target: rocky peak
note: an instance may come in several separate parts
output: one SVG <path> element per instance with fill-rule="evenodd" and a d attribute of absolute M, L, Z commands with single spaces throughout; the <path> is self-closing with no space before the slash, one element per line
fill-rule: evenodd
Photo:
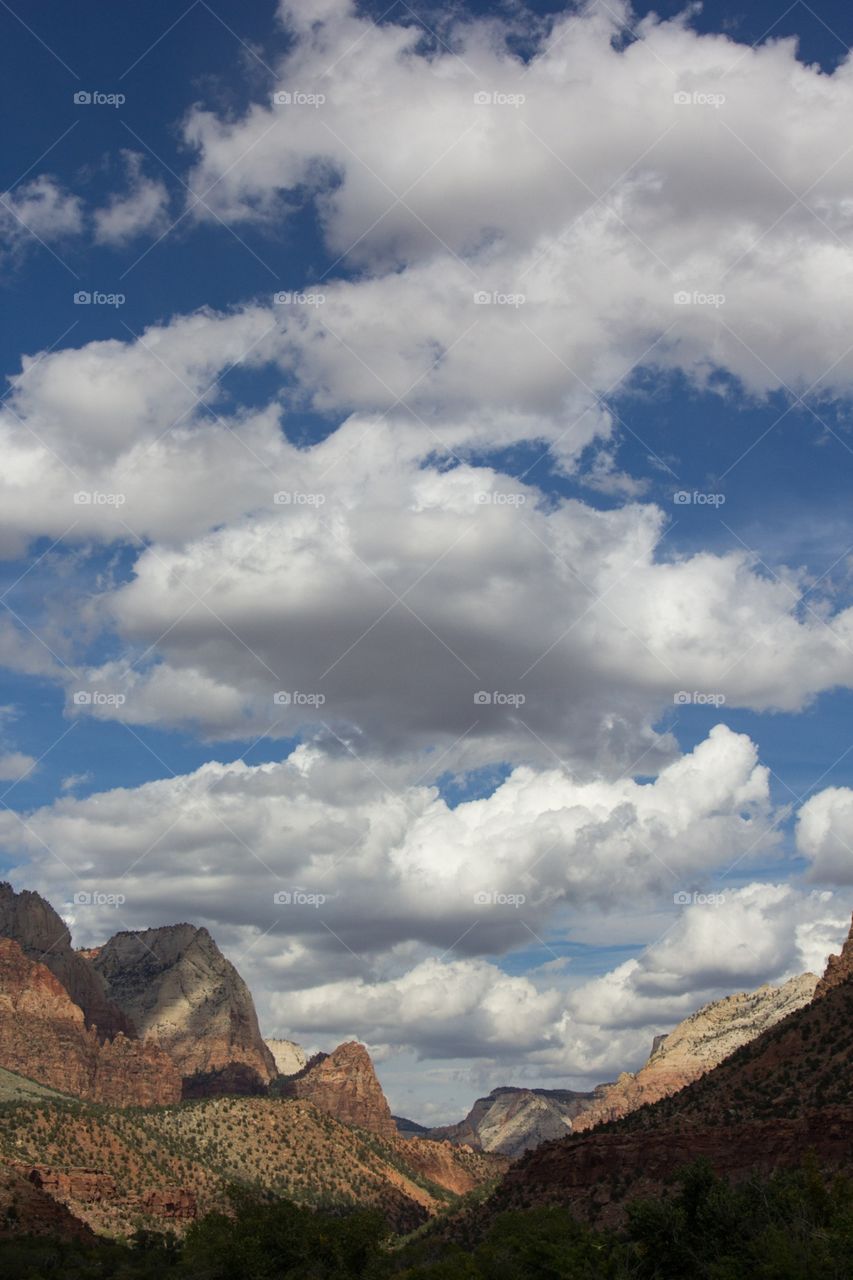
<path fill-rule="evenodd" d="M 286 1039 L 266 1039 L 265 1043 L 273 1057 L 278 1074 L 282 1076 L 289 1076 L 299 1073 L 307 1064 L 307 1056 L 301 1046 L 294 1042 Z"/>
<path fill-rule="evenodd" d="M 829 991 L 847 981 L 853 976 L 853 921 L 850 930 L 842 948 L 840 955 L 831 955 L 828 959 L 825 971 L 815 990 L 814 995 L 815 1000 L 823 998 Z"/>
<path fill-rule="evenodd" d="M 489 1095 L 476 1100 L 465 1119 L 457 1124 L 431 1129 L 428 1135 L 434 1140 L 448 1140 L 455 1145 L 466 1144 L 486 1152 L 497 1153 L 514 1158 L 546 1141 L 566 1136 L 573 1129 L 575 1118 L 593 1103 L 595 1094 L 572 1091 L 502 1086 L 493 1089 Z"/>
<path fill-rule="evenodd" d="M 370 1130 L 385 1138 L 395 1138 L 397 1130 L 389 1106 L 377 1077 L 369 1054 L 363 1045 L 354 1041 L 341 1044 L 330 1054 L 316 1054 L 300 1072 L 287 1081 L 286 1095 L 309 1101 L 341 1122 Z"/>
<path fill-rule="evenodd" d="M 133 1036 L 136 1030 L 123 1012 L 108 998 L 103 982 L 84 955 L 73 950 L 69 928 L 51 905 L 36 892 L 25 890 L 17 894 L 9 883 L 1 882 L 0 887 L 0 937 L 10 938 L 17 942 L 27 957 L 46 966 L 64 987 L 74 1002 L 82 1009 L 87 1026 L 96 1028 L 100 1039 L 112 1038 L 120 1032 Z"/>
<path fill-rule="evenodd" d="M 103 980 L 110 997 L 138 1029 L 140 1036 L 161 1046 L 176 1064 L 186 1083 L 193 1077 L 203 1077 L 206 1092 L 225 1092 L 238 1074 L 244 1081 L 266 1086 L 276 1073 L 274 1058 L 262 1040 L 251 993 L 233 965 L 225 958 L 206 929 L 183 923 L 141 931 L 118 933 L 96 952 L 92 965 Z M 198 1095 L 199 1080 L 192 1087 L 193 1097 Z M 223 1072 L 221 1088 L 216 1081 Z"/>

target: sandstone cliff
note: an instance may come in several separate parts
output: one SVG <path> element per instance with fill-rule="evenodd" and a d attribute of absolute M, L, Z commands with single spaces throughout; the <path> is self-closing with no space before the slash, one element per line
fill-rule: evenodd
<path fill-rule="evenodd" d="M 751 1041 L 792 1012 L 803 1007 L 811 1000 L 818 982 L 816 975 L 804 974 L 792 978 L 778 988 L 767 984 L 750 993 L 739 993 L 705 1006 L 683 1021 L 669 1035 L 656 1037 L 650 1057 L 638 1074 L 624 1073 L 604 1091 L 595 1103 L 573 1122 L 574 1132 L 587 1130 L 602 1122 L 618 1119 L 644 1105 L 675 1093 L 720 1063 L 741 1046 Z"/>
<path fill-rule="evenodd" d="M 119 932 L 95 953 L 92 965 L 104 982 L 108 994 L 138 1030 L 143 1040 L 159 1045 L 175 1063 L 193 1095 L 232 1091 L 237 1081 L 243 1093 L 267 1085 L 276 1073 L 274 1058 L 262 1040 L 252 996 L 234 966 L 223 956 L 207 930 L 186 923 L 138 932 Z"/>
<path fill-rule="evenodd" d="M 30 959 L 45 964 L 62 984 L 72 999 L 83 1011 L 87 1025 L 96 1028 L 101 1039 L 114 1037 L 118 1032 L 134 1035 L 134 1028 L 121 1010 L 108 998 L 103 981 L 84 956 L 72 948 L 68 927 L 52 906 L 37 893 L 30 891 L 15 893 L 10 884 L 3 882 L 0 886 L 0 937 L 13 938 Z"/>
<path fill-rule="evenodd" d="M 306 1100 L 343 1123 L 370 1130 L 384 1138 L 394 1139 L 397 1132 L 390 1108 L 375 1073 L 371 1059 L 364 1046 L 356 1042 L 348 1042 L 337 1047 L 332 1054 L 317 1054 L 301 1072 L 285 1082 L 285 1095 Z"/>
<path fill-rule="evenodd" d="M 157 1048 L 118 1034 L 113 1041 L 101 1042 L 94 1030 L 86 1026 L 82 1009 L 72 1001 L 65 988 L 44 964 L 36 963 L 25 955 L 18 943 L 8 938 L 0 938 L 0 1066 L 65 1093 L 93 1101 L 124 1106 L 174 1103 L 180 1098 L 180 1079 L 171 1061 Z"/>

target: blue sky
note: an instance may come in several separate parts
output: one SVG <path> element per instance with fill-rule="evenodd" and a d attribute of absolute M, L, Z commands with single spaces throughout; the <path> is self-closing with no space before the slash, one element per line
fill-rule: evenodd
<path fill-rule="evenodd" d="M 635 1064 L 649 1033 L 726 986 L 705 959 L 701 907 L 678 912 L 672 891 L 723 888 L 736 895 L 728 923 L 734 986 L 786 975 L 828 950 L 846 914 L 846 791 L 853 788 L 848 645 L 853 457 L 845 302 L 851 172 L 844 141 L 853 14 L 842 4 L 707 3 L 677 24 L 683 5 L 309 5 L 205 2 L 127 8 L 53 0 L 3 12 L 9 121 L 0 177 L 7 215 L 1 339 L 11 448 L 0 596 L 6 606 L 0 757 L 7 760 L 0 867 L 68 907 L 77 886 L 129 885 L 126 919 L 78 913 L 80 941 L 183 913 L 207 922 L 235 958 L 243 955 L 269 1030 L 323 1044 L 351 1031 L 387 1060 L 390 1088 L 413 1089 L 411 1054 L 437 1063 L 459 1051 L 453 1099 L 478 1083 L 521 1077 L 553 1083 Z M 522 844 L 553 813 L 589 815 L 551 857 L 548 834 L 529 846 L 547 872 L 529 884 L 527 914 L 509 910 L 469 935 L 455 900 L 445 928 L 410 905 L 431 881 L 469 895 L 491 852 Z M 468 1031 L 398 1029 L 376 1010 L 419 989 L 505 974 L 507 1007 L 529 1009 L 530 1051 L 519 1054 L 486 1025 L 472 1054 Z M 266 876 L 329 879 L 348 916 L 290 929 L 253 903 L 270 900 L 267 883 L 237 904 L 235 852 L 196 827 L 180 839 L 182 795 L 198 785 L 235 841 Z M 523 88 L 522 109 L 492 107 L 479 149 L 452 169 L 485 115 L 452 129 L 445 92 Z M 672 965 L 667 935 L 689 956 L 676 997 L 661 989 L 643 1013 L 624 1014 L 635 978 Z M 94 489 L 139 475 L 102 528 L 61 486 Z M 498 306 L 465 310 L 473 279 L 531 294 L 515 316 Z M 271 691 L 329 689 L 327 712 L 278 715 Z M 129 684 L 125 709 L 75 711 L 72 691 Z M 469 686 L 530 692 L 507 712 L 491 706 L 473 728 Z M 278 809 L 236 835 L 218 806 L 246 786 L 243 805 Z M 310 805 L 290 830 L 294 765 L 313 752 Z M 453 527 L 459 484 L 488 508 L 475 534 Z M 273 489 L 325 484 L 321 506 L 284 512 Z M 324 102 L 313 108 L 270 109 L 271 94 L 323 87 Z M 674 86 L 726 92 L 720 108 L 672 106 Z M 331 302 L 315 309 L 272 305 L 276 291 L 325 290 Z M 364 859 L 351 882 L 336 879 L 334 856 L 364 839 Z M 438 1067 L 422 1105 L 446 1116 L 448 1079 Z M 507 852 L 494 854 L 502 892 L 528 874 Z M 726 294 L 720 306 L 673 306 L 679 288 Z M 661 772 L 695 758 L 697 782 L 661 787 Z M 624 888 L 650 842 L 664 872 L 639 871 L 635 898 Z M 523 493 L 514 532 L 497 492 Z M 556 801 L 545 776 L 558 767 L 572 789 Z M 134 879 L 153 840 L 166 862 Z M 56 201 L 51 217 L 19 202 L 38 193 Z M 459 843 L 434 847 L 435 832 L 457 820 Z M 75 303 L 75 293 L 118 295 L 118 305 Z M 529 795 L 512 789 L 512 769 L 530 770 Z M 595 1025 L 587 1007 L 600 999 L 614 1020 Z M 119 95 L 120 102 L 75 102 L 75 94 Z M 430 812 L 422 812 L 419 785 L 435 784 Z M 764 636 L 787 634 L 788 660 Z M 209 765 L 214 782 L 183 781 Z M 16 383 L 24 356 L 40 362 Z"/>

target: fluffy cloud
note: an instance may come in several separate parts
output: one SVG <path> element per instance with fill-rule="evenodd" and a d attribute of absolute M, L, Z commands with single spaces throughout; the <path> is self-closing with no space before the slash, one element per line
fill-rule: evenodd
<path fill-rule="evenodd" d="M 392 428 L 352 423 L 309 453 L 283 449 L 277 471 L 287 501 L 258 516 L 174 548 L 156 544 L 138 555 L 133 580 L 100 600 L 99 610 L 127 644 L 127 658 L 89 672 L 88 683 L 124 694 L 119 715 L 140 723 L 168 720 L 227 738 L 257 732 L 332 731 L 363 755 L 450 749 L 445 769 L 503 759 L 556 758 L 609 770 L 629 769 L 643 753 L 651 773 L 672 747 L 650 727 L 680 692 L 753 707 L 797 709 L 820 689 L 850 681 L 852 612 L 795 614 L 799 579 L 773 581 L 759 575 L 744 554 L 665 559 L 657 549 L 667 526 L 657 506 L 635 504 L 600 512 L 578 502 L 541 504 L 536 490 L 483 468 L 428 469 L 404 458 L 386 462 L 396 443 Z M 134 521 L 130 503 L 121 517 Z"/>
<path fill-rule="evenodd" d="M 591 981 L 579 984 L 566 978 L 557 985 L 547 985 L 548 974 L 512 976 L 486 960 L 431 957 L 393 977 L 371 981 L 359 975 L 300 991 L 267 995 L 264 1006 L 269 1025 L 294 1031 L 305 1039 L 322 1043 L 356 1032 L 376 1044 L 402 1046 L 435 1063 L 444 1058 L 466 1058 L 494 1067 L 493 1083 L 506 1083 L 507 1076 L 532 1083 L 601 1080 L 621 1070 L 642 1065 L 654 1034 L 668 1030 L 702 1004 L 740 990 L 751 990 L 766 980 L 777 983 L 805 971 L 821 972 L 830 953 L 838 950 L 846 930 L 845 905 L 827 893 L 807 894 L 785 885 L 755 884 L 726 891 L 717 905 L 694 904 L 671 922 L 664 938 L 651 944 L 635 958 Z"/>
<path fill-rule="evenodd" d="M 798 814 L 797 831 L 797 845 L 800 851 L 809 861 L 812 879 L 832 884 L 845 885 L 853 884 L 853 790 L 843 787 L 831 787 L 818 792 L 803 805 Z"/>
<path fill-rule="evenodd" d="M 830 77 L 797 62 L 791 40 L 746 49 L 722 35 L 698 35 L 682 21 L 646 18 L 628 43 L 619 39 L 628 6 L 591 4 L 534 33 L 535 51 L 525 60 L 510 51 L 511 23 L 450 19 L 432 48 L 419 24 L 373 23 L 350 7 L 292 3 L 281 10 L 292 41 L 267 100 L 238 120 L 195 108 L 186 120 L 185 138 L 199 153 L 189 184 L 221 218 L 276 222 L 304 195 L 313 198 L 331 252 L 367 275 L 338 291 L 333 323 L 318 314 L 292 330 L 293 366 L 318 402 L 385 409 L 423 375 L 422 352 L 435 351 L 439 366 L 417 395 L 463 405 L 467 395 L 500 401 L 538 433 L 554 439 L 577 417 L 578 393 L 605 391 L 643 359 L 705 379 L 715 367 L 726 367 L 757 393 L 781 386 L 849 387 L 853 362 L 846 343 L 850 169 L 843 128 L 853 100 L 853 70 L 847 61 Z M 525 306 L 472 306 L 475 292 L 526 295 Z M 407 317 L 403 336 L 395 323 L 402 310 Z M 685 291 L 691 305 L 674 302 Z"/>
<path fill-rule="evenodd" d="M 0 781 L 7 782 L 17 782 L 33 771 L 37 764 L 36 758 L 24 753 L 16 751 L 0 754 Z"/>
<path fill-rule="evenodd" d="M 17 254 L 34 242 L 46 244 L 80 233 L 83 227 L 82 205 L 79 198 L 67 192 L 59 182 L 50 175 L 44 174 L 21 184 L 0 196 L 0 237 L 5 252 Z"/>
<path fill-rule="evenodd" d="M 291 987 L 316 984 L 319 964 L 333 975 L 349 972 L 354 957 L 366 969 L 409 945 L 457 949 L 460 954 L 490 955 L 518 946 L 546 927 L 557 908 L 646 902 L 673 906 L 673 892 L 716 868 L 773 846 L 766 776 L 750 740 L 719 725 L 694 751 L 665 768 L 654 783 L 577 781 L 560 770 L 517 769 L 487 798 L 449 807 L 434 788 L 410 785 L 402 770 L 379 772 L 358 762 L 301 746 L 283 763 L 258 766 L 207 764 L 195 773 L 77 799 L 68 795 L 20 820 L 10 813 L 0 814 L 0 833 L 8 853 L 28 859 L 27 874 L 53 899 L 71 901 L 77 889 L 123 894 L 122 921 L 201 917 L 214 926 L 259 933 L 257 955 L 266 955 L 279 983 Z M 107 909 L 79 920 L 86 932 L 118 927 Z"/>
<path fill-rule="evenodd" d="M 168 225 L 168 192 L 163 180 L 147 177 L 143 171 L 143 158 L 139 153 L 125 151 L 123 157 L 127 173 L 127 191 L 123 194 L 114 194 L 106 206 L 93 212 L 95 242 L 101 244 L 121 245 L 144 233 L 157 234 L 165 230 Z"/>

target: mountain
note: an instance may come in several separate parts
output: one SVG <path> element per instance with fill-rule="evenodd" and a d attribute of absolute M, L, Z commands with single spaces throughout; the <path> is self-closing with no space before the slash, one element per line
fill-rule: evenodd
<path fill-rule="evenodd" d="M 264 1043 L 272 1055 L 278 1075 L 289 1076 L 302 1070 L 307 1064 L 307 1056 L 301 1046 L 292 1041 L 285 1039 L 267 1039 Z"/>
<path fill-rule="evenodd" d="M 395 1124 L 397 1132 L 401 1137 L 406 1138 L 416 1137 L 421 1138 L 427 1138 L 431 1137 L 429 1128 L 407 1118 L 394 1115 L 392 1118 Z"/>
<path fill-rule="evenodd" d="M 120 1008 L 146 1042 L 155 1042 L 172 1058 L 184 1080 L 187 1094 L 194 1096 L 226 1092 L 256 1092 L 265 1088 L 277 1073 L 274 1058 L 262 1039 L 251 993 L 235 968 L 222 954 L 207 930 L 186 923 L 136 932 L 117 933 L 104 946 L 90 952 L 92 966 L 105 985 L 109 998 Z"/>
<path fill-rule="evenodd" d="M 438 1140 L 446 1139 L 455 1144 L 464 1143 L 487 1152 L 496 1152 L 514 1158 L 546 1141 L 564 1136 L 576 1126 L 576 1119 L 595 1101 L 596 1093 L 581 1093 L 565 1090 L 530 1089 L 499 1086 L 486 1097 L 477 1099 L 465 1119 L 458 1124 L 429 1130 L 429 1137 Z"/>
<path fill-rule="evenodd" d="M 662 1194 L 677 1170 L 700 1156 L 706 1157 L 718 1173 L 734 1179 L 798 1165 L 807 1151 L 813 1151 L 824 1169 L 853 1172 L 853 1155 L 849 1140 L 853 1116 L 853 977 L 841 960 L 853 951 L 853 929 L 841 957 L 833 958 L 811 1002 L 794 1010 L 677 1093 L 641 1107 L 613 1122 L 542 1146 L 514 1164 L 479 1219 L 479 1226 L 503 1209 L 548 1204 L 570 1205 L 576 1214 L 608 1225 L 623 1222 L 626 1202 L 638 1196 Z M 476 1212 L 465 1229 L 478 1229 Z"/>
<path fill-rule="evenodd" d="M 668 1035 L 656 1037 L 650 1058 L 637 1074 L 624 1073 L 611 1085 L 606 1087 L 595 1102 L 572 1125 L 575 1132 L 587 1130 L 602 1122 L 617 1119 L 646 1104 L 675 1093 L 727 1058 L 732 1052 L 810 1001 L 818 983 L 817 975 L 808 973 L 791 978 L 779 987 L 765 985 L 750 993 L 739 993 L 706 1005 L 680 1023 Z"/>
<path fill-rule="evenodd" d="M 310 1101 L 320 1109 L 343 1123 L 362 1127 L 390 1140 L 397 1136 L 397 1129 L 387 1101 L 375 1073 L 371 1059 L 365 1047 L 357 1042 L 348 1042 L 339 1046 L 330 1054 L 316 1054 L 301 1071 L 282 1082 L 283 1095 Z"/>
<path fill-rule="evenodd" d="M 15 940 L 29 959 L 45 964 L 60 982 L 73 1000 L 83 1011 L 87 1026 L 96 1028 L 100 1039 L 111 1039 L 120 1032 L 132 1036 L 135 1030 L 124 1013 L 108 998 L 103 981 L 83 955 L 73 949 L 68 927 L 52 906 L 37 893 L 30 891 L 15 892 L 10 884 L 3 881 L 0 885 L 0 936 Z"/>
<path fill-rule="evenodd" d="M 119 1033 L 112 1041 L 100 1041 L 94 1028 L 87 1026 L 83 1011 L 48 967 L 29 958 L 16 941 L 0 937 L 0 1067 L 65 1093 L 97 1102 L 131 1105 L 168 1104 L 180 1098 L 180 1080 L 171 1060 L 154 1045 L 148 1045 Z"/>
<path fill-rule="evenodd" d="M 125 1236 L 140 1226 L 182 1233 L 195 1218 L 226 1206 L 228 1187 L 239 1184 L 306 1205 L 338 1209 L 359 1206 L 381 1209 L 394 1230 L 410 1231 L 469 1192 L 494 1182 L 508 1166 L 502 1158 L 461 1150 L 444 1143 L 383 1137 L 343 1125 L 308 1102 L 297 1099 L 215 1097 L 166 1108 L 129 1110 L 55 1100 L 32 1100 L 20 1105 L 0 1108 L 0 1182 L 7 1172 L 42 1190 L 97 1232 Z"/>

